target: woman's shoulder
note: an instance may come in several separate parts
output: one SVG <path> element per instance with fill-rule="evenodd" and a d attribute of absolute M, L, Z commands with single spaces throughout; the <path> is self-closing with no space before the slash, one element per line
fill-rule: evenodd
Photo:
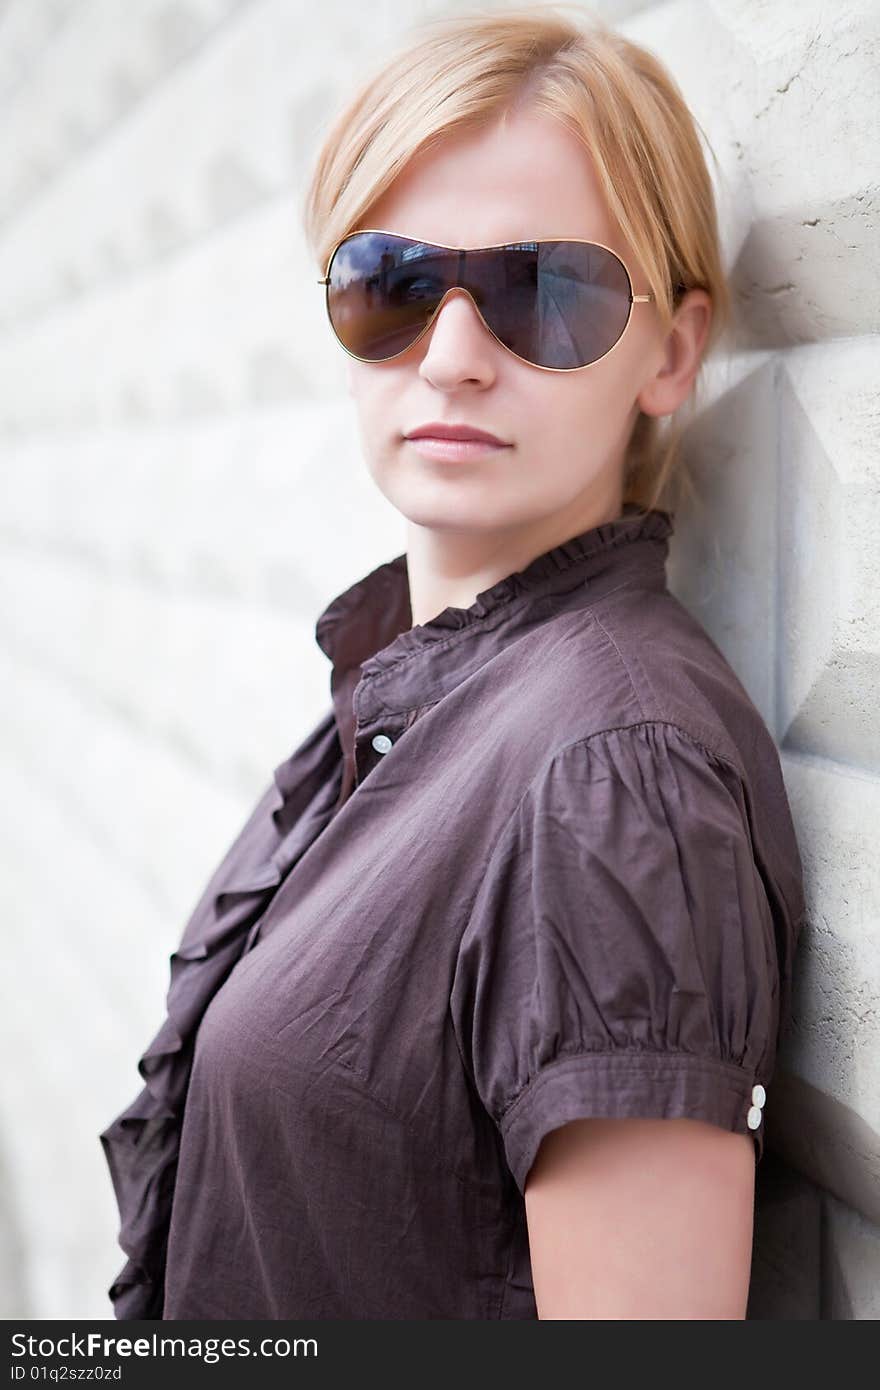
<path fill-rule="evenodd" d="M 756 854 L 777 878 L 790 904 L 801 903 L 801 863 L 778 744 L 762 714 L 727 657 L 699 621 L 670 590 L 623 586 L 595 603 L 551 617 L 531 657 L 531 679 L 520 681 L 512 704 L 517 735 L 540 728 L 542 764 L 555 778 L 581 778 L 587 762 L 595 770 L 612 761 L 621 773 L 628 764 L 634 795 L 645 778 L 662 779 L 695 807 L 711 779 L 738 803 Z"/>
<path fill-rule="evenodd" d="M 637 844 L 640 832 L 623 831 L 625 817 L 640 826 L 647 800 L 679 805 L 678 834 L 699 839 L 700 825 L 733 809 L 751 853 L 798 927 L 804 912 L 802 861 L 784 776 L 781 751 L 762 714 L 724 653 L 690 611 L 670 591 L 622 588 L 589 608 L 551 620 L 555 632 L 539 666 L 544 710 L 554 711 L 547 728 L 543 763 L 534 785 L 542 796 L 547 788 L 575 805 L 596 807 L 611 788 L 616 796 L 613 812 L 620 831 Z"/>
<path fill-rule="evenodd" d="M 650 724 L 668 728 L 671 738 L 684 735 L 716 757 L 727 760 L 744 779 L 767 759 L 776 760 L 778 750 L 770 729 L 735 669 L 705 628 L 668 589 L 654 590 L 624 586 L 595 603 L 554 615 L 535 636 L 539 639 L 527 658 L 530 679 L 518 683 L 515 703 L 524 726 L 539 718 L 545 735 L 556 747 L 602 735 L 607 731 Z"/>

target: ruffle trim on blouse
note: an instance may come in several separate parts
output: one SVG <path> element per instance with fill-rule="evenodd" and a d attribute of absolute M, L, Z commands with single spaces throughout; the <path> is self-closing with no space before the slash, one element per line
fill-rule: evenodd
<path fill-rule="evenodd" d="M 425 624 L 416 624 L 397 634 L 390 642 L 361 663 L 361 673 L 371 675 L 387 671 L 426 647 L 431 642 L 472 626 L 547 579 L 552 579 L 606 551 L 639 539 L 653 538 L 664 542 L 673 531 L 674 520 L 672 512 L 658 508 L 645 510 L 633 503 L 626 503 L 622 516 L 596 526 L 554 547 L 537 557 L 521 570 L 510 574 L 476 595 L 474 602 L 466 608 L 449 605 Z M 406 577 L 405 556 L 399 556 L 389 563 L 393 572 Z M 359 599 L 361 594 L 352 594 L 353 601 Z"/>
<path fill-rule="evenodd" d="M 121 1218 L 119 1243 L 128 1259 L 108 1290 L 116 1319 L 162 1319 L 165 1266 L 183 1115 L 198 1026 L 210 1001 L 254 939 L 261 918 L 280 882 L 331 817 L 338 789 L 333 774 L 334 763 L 341 768 L 335 722 L 329 713 L 298 750 L 274 770 L 272 783 L 259 802 L 246 827 L 214 875 L 187 924 L 179 946 L 170 957 L 171 978 L 166 1000 L 166 1019 L 136 1065 L 145 1085 L 136 1098 L 99 1136 L 111 1176 Z M 253 829 L 252 857 L 236 855 L 244 835 Z M 265 858 L 267 832 L 275 842 L 274 852 Z M 292 832 L 279 840 L 286 825 Z"/>

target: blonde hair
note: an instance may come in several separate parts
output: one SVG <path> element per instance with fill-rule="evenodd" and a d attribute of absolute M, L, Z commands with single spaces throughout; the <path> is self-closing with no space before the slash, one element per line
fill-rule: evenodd
<path fill-rule="evenodd" d="M 713 312 L 704 360 L 730 323 L 730 293 L 722 265 L 714 193 L 699 137 L 709 143 L 671 75 L 652 53 L 591 16 L 587 25 L 564 16 L 565 4 L 532 4 L 499 9 L 474 9 L 420 23 L 362 84 L 326 130 L 305 195 L 302 220 L 307 243 L 323 276 L 334 244 L 355 227 L 416 153 L 435 145 L 448 134 L 487 126 L 524 106 L 561 119 L 582 142 L 592 159 L 609 211 L 634 252 L 667 332 L 683 291 L 699 286 L 711 296 Z M 643 506 L 672 505 L 665 494 L 686 484 L 680 446 L 683 429 L 678 413 L 665 419 L 639 412 L 628 443 L 623 499 Z"/>

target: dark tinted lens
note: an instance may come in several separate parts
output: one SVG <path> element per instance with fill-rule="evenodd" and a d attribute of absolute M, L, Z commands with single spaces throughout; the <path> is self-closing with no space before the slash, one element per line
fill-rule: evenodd
<path fill-rule="evenodd" d="M 466 274 L 482 288 L 484 303 L 480 306 L 492 331 L 513 351 L 533 364 L 560 369 L 572 369 L 591 363 L 606 354 L 622 335 L 630 313 L 631 289 L 625 266 L 615 254 L 595 244 L 564 241 L 510 244 L 501 255 L 496 251 L 468 252 Z"/>
<path fill-rule="evenodd" d="M 398 355 L 412 345 L 452 284 L 464 284 L 490 328 L 504 345 L 532 364 L 566 371 L 584 366 L 604 356 L 619 339 L 627 323 L 631 306 L 631 287 L 624 264 L 614 253 L 596 244 L 567 241 L 526 242 L 461 252 L 382 232 L 354 232 L 337 247 L 328 271 L 327 302 L 331 324 L 342 345 L 359 359 L 378 362 Z"/>
<path fill-rule="evenodd" d="M 415 340 L 451 283 L 450 274 L 458 259 L 457 254 L 426 244 L 380 232 L 355 232 L 336 249 L 328 272 L 327 301 L 331 325 L 345 349 L 365 360 L 377 362 L 403 352 Z"/>

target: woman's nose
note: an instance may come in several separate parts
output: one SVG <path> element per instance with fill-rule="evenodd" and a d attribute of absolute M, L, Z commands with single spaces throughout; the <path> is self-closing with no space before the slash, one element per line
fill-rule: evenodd
<path fill-rule="evenodd" d="M 448 292 L 437 311 L 425 336 L 425 359 L 431 358 L 431 364 L 453 362 L 460 369 L 467 364 L 484 369 L 489 353 L 498 345 L 486 326 L 473 300 L 467 291 L 457 287 Z"/>

